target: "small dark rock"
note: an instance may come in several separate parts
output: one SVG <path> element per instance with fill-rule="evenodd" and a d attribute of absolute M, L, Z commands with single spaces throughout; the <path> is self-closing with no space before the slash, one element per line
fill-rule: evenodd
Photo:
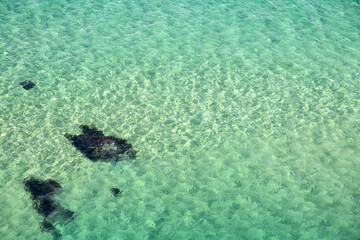
<path fill-rule="evenodd" d="M 40 214 L 44 216 L 44 219 L 40 225 L 41 230 L 48 232 L 52 234 L 54 239 L 58 239 L 61 237 L 61 233 L 53 226 L 54 223 L 59 221 L 63 222 L 67 222 L 73 219 L 74 212 L 70 210 L 64 208 L 55 200 L 54 194 L 62 189 L 61 185 L 54 180 L 50 179 L 45 180 L 41 180 L 31 177 L 29 177 L 24 179 L 25 190 L 31 193 L 31 197 L 33 201 L 33 206 L 36 211 Z"/>
<path fill-rule="evenodd" d="M 103 132 L 98 130 L 96 127 L 85 125 L 81 125 L 80 128 L 83 133 L 78 135 L 65 134 L 65 137 L 69 139 L 76 148 L 92 161 L 103 161 L 108 162 L 115 161 L 115 162 L 123 160 L 125 156 L 132 158 L 136 158 L 136 152 L 128 142 L 124 139 L 117 138 L 112 136 L 104 136 Z"/>
<path fill-rule="evenodd" d="M 111 190 L 112 194 L 116 197 L 122 194 L 122 190 L 121 192 L 119 188 L 111 188 Z"/>
<path fill-rule="evenodd" d="M 36 84 L 30 81 L 25 81 L 20 83 L 19 84 L 23 86 L 24 89 L 28 90 L 34 87 L 35 85 Z"/>

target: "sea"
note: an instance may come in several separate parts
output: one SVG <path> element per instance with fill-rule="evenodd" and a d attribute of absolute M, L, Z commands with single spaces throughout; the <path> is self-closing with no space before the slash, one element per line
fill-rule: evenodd
<path fill-rule="evenodd" d="M 360 238 L 360 2 L 355 0 L 65 0 L 0 0 L 0 239 L 9 240 L 211 240 L 356 240 Z M 64 134 L 81 134 L 80 125 L 95 126 L 106 135 L 124 139 L 137 151 L 137 158 L 115 162 L 91 161 L 75 148 Z M 72 221 L 54 221 L 54 227 L 62 234 L 59 238 L 39 227 L 44 217 L 35 210 L 30 193 L 25 190 L 23 180 L 31 176 L 40 180 L 51 179 L 62 185 L 62 191 L 53 196 L 59 205 L 76 213 Z M 37 85 L 27 91 L 19 83 L 30 80 Z M 119 188 L 121 195 L 114 197 L 111 188 Z"/>

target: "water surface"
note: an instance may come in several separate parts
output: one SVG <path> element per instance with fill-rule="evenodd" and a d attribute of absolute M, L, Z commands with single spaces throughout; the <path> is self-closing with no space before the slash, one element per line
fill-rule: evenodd
<path fill-rule="evenodd" d="M 63 186 L 63 191 L 57 198 L 63 206 L 76 212 L 76 218 L 66 225 L 56 224 L 64 239 L 267 239 L 271 240 L 294 239 L 354 240 L 360 237 L 360 9 L 359 1 L 341 0 L 204 1 L 196 0 L 173 1 L 163 0 L 114 1 L 110 0 L 22 0 L 18 1 L 2 0 L 0 4 L 0 191 L 0 239 L 52 239 L 51 234 L 40 232 L 39 223 L 43 218 L 33 209 L 30 197 L 21 181 L 31 175 L 44 179 L 53 178 Z M 64 133 L 78 134 L 80 124 L 94 124 L 106 134 L 127 139 L 139 153 L 136 160 L 116 163 L 90 162 L 65 139 Z M 35 88 L 27 91 L 17 84 L 29 80 L 36 82 Z M 110 190 L 114 186 L 124 191 L 121 197 L 115 199 Z"/>

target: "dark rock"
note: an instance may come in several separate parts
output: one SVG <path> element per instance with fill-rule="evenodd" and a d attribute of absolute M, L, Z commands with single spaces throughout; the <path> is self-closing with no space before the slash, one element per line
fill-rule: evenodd
<path fill-rule="evenodd" d="M 119 188 L 111 188 L 111 190 L 112 194 L 116 197 L 122 194 L 122 190 L 121 192 Z"/>
<path fill-rule="evenodd" d="M 36 84 L 30 81 L 25 81 L 20 83 L 19 84 L 23 86 L 24 89 L 28 90 L 34 87 L 35 85 Z"/>
<path fill-rule="evenodd" d="M 53 226 L 53 223 L 58 222 L 67 222 L 73 219 L 74 212 L 70 210 L 64 208 L 55 200 L 54 194 L 62 189 L 61 185 L 54 180 L 50 179 L 45 180 L 41 180 L 31 177 L 29 177 L 24 179 L 25 190 L 31 193 L 31 197 L 33 201 L 33 206 L 36 211 L 40 214 L 44 216 L 44 220 L 40 225 L 42 231 L 48 232 L 52 234 L 54 239 L 58 239 L 61 237 L 61 233 Z"/>
<path fill-rule="evenodd" d="M 24 179 L 25 188 L 27 191 L 31 193 L 32 199 L 39 199 L 47 196 L 52 195 L 56 192 L 62 189 L 61 185 L 55 181 L 51 179 L 49 179 L 42 181 L 31 177 Z"/>
<path fill-rule="evenodd" d="M 40 223 L 40 227 L 41 231 L 46 232 L 48 232 L 52 234 L 54 240 L 60 239 L 62 235 L 61 235 L 60 231 L 53 226 L 53 224 L 45 220 L 44 220 Z"/>
<path fill-rule="evenodd" d="M 37 211 L 37 212 L 45 217 L 47 217 L 56 210 L 59 209 L 60 205 L 50 196 L 45 196 L 47 197 L 36 199 L 34 199 L 33 206 Z"/>
<path fill-rule="evenodd" d="M 136 156 L 136 152 L 130 144 L 124 139 L 117 138 L 112 136 L 104 136 L 103 132 L 98 130 L 96 127 L 84 125 L 79 126 L 83 133 L 79 135 L 75 135 L 65 134 L 65 137 L 69 139 L 76 148 L 92 161 L 103 161 L 108 162 L 115 161 L 115 162 L 119 161 L 124 160 L 124 157 L 135 158 Z"/>

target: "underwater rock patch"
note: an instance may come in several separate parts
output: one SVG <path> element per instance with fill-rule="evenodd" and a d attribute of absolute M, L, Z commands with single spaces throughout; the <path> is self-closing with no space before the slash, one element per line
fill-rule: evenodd
<path fill-rule="evenodd" d="M 119 188 L 111 188 L 111 190 L 112 194 L 116 197 L 120 196 L 122 194 L 122 190 L 121 192 Z"/>
<path fill-rule="evenodd" d="M 31 193 L 31 198 L 33 201 L 33 206 L 36 211 L 43 216 L 44 216 L 44 220 L 40 223 L 40 227 L 42 231 L 48 232 L 52 234 L 54 239 L 58 239 L 62 236 L 60 232 L 53 224 L 57 222 L 68 222 L 74 219 L 73 218 L 74 212 L 70 210 L 64 208 L 55 200 L 54 194 L 62 190 L 61 185 L 54 180 L 50 179 L 45 180 L 41 180 L 31 177 L 29 177 L 24 179 L 25 190 Z"/>
<path fill-rule="evenodd" d="M 19 84 L 23 86 L 24 89 L 28 90 L 34 87 L 35 85 L 36 84 L 30 81 L 25 81 L 20 83 Z"/>
<path fill-rule="evenodd" d="M 113 161 L 117 162 L 118 161 L 124 160 L 124 157 L 135 158 L 136 156 L 136 152 L 130 144 L 124 139 L 117 138 L 112 136 L 105 136 L 102 131 L 99 131 L 96 127 L 92 126 L 85 125 L 81 125 L 80 128 L 82 130 L 82 134 L 76 135 L 65 134 L 65 137 L 69 139 L 76 148 L 81 152 L 88 158 L 94 162 L 99 161 L 109 162 Z"/>

